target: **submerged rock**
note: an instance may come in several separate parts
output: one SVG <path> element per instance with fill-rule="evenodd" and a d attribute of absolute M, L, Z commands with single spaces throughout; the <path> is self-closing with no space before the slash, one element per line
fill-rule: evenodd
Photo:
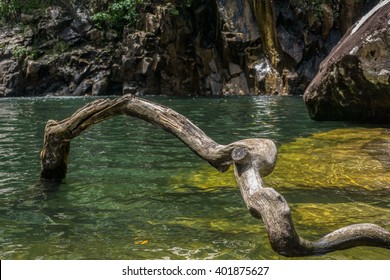
<path fill-rule="evenodd" d="M 390 187 L 390 130 L 380 128 L 376 129 L 352 128 L 350 129 L 337 129 L 326 132 L 317 133 L 305 138 L 298 138 L 293 142 L 284 144 L 278 148 L 278 159 L 275 169 L 272 174 L 264 178 L 265 184 L 278 190 L 286 188 L 301 188 L 310 189 L 333 188 L 341 190 L 345 188 L 370 191 L 387 191 Z M 237 186 L 232 172 L 220 173 L 211 167 L 200 170 L 196 170 L 192 173 L 172 178 L 172 184 L 179 186 L 187 185 L 210 190 L 228 186 L 232 187 Z"/>
<path fill-rule="evenodd" d="M 375 129 L 355 128 L 357 129 L 337 129 L 326 132 L 317 133 L 307 138 L 298 138 L 293 142 L 282 145 L 278 150 L 279 154 L 275 170 L 270 176 L 265 178 L 266 183 L 276 188 L 286 187 L 325 188 L 344 188 L 366 190 L 370 191 L 389 190 L 390 174 L 389 170 L 390 158 L 390 130 L 379 128 Z"/>
<path fill-rule="evenodd" d="M 340 42 L 322 63 L 319 72 L 307 89 L 304 95 L 304 99 L 311 118 L 318 120 L 345 120 L 390 123 L 390 1 L 383 1 L 351 28 Z"/>

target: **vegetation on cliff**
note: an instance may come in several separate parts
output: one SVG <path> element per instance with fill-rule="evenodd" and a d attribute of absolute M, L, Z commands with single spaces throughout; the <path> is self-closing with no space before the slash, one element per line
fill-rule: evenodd
<path fill-rule="evenodd" d="M 19 22 L 22 12 L 28 14 L 42 10 L 52 4 L 55 1 L 49 0 L 2 0 L 0 3 L 0 24 L 3 24 L 15 22 Z"/>
<path fill-rule="evenodd" d="M 304 0 L 278 1 L 226 0 L 187 0 L 183 1 L 167 0 L 155 1 L 137 0 L 73 1 L 51 0 L 0 0 L 0 21 L 2 30 L 0 37 L 1 76 L 0 81 L 0 96 L 63 95 L 96 95 L 112 93 L 130 93 L 178 95 L 271 95 L 302 94 L 319 68 L 320 62 L 324 60 L 343 33 L 354 21 L 378 1 L 348 0 L 335 1 L 325 0 L 308 1 Z M 105 57 L 96 62 L 92 57 Z"/>
<path fill-rule="evenodd" d="M 125 25 L 132 24 L 137 20 L 138 14 L 137 9 L 137 5 L 143 2 L 143 0 L 119 0 L 121 1 L 116 1 L 110 4 L 106 10 L 95 13 L 91 18 L 97 25 L 103 28 L 114 28 L 120 30 L 122 30 Z"/>

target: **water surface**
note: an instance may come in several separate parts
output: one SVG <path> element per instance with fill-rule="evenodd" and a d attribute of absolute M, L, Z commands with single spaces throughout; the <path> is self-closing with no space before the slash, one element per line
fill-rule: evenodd
<path fill-rule="evenodd" d="M 173 136 L 141 120 L 124 116 L 115 117 L 92 127 L 72 141 L 67 177 L 59 187 L 50 191 L 39 182 L 40 163 L 39 158 L 45 124 L 48 119 L 63 119 L 93 98 L 60 98 L 33 98 L 0 99 L 0 259 L 285 259 L 270 248 L 263 224 L 249 215 L 230 172 L 222 175 L 212 169 Z M 290 204 L 297 229 L 302 236 L 311 240 L 350 223 L 374 222 L 390 230 L 390 188 L 388 177 L 390 162 L 387 149 L 388 129 L 338 122 L 313 122 L 308 117 L 301 99 L 293 97 L 191 98 L 147 97 L 152 100 L 164 104 L 185 115 L 219 143 L 224 144 L 251 137 L 272 138 L 280 150 L 278 167 L 266 182 L 283 194 Z M 366 247 L 360 247 L 309 258 L 316 259 L 390 259 L 390 250 Z"/>

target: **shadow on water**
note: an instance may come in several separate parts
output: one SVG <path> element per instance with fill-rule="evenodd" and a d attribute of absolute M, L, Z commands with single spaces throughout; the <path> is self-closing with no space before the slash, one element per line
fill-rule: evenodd
<path fill-rule="evenodd" d="M 45 197 L 50 198 L 50 194 L 59 190 L 61 183 L 60 181 L 46 180 L 41 180 L 33 186 L 33 189 L 37 190 L 37 192 L 39 192 Z"/>

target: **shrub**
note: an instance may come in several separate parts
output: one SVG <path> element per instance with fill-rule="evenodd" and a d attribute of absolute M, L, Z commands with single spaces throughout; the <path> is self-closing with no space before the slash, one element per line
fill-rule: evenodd
<path fill-rule="evenodd" d="M 27 13 L 36 12 L 37 10 L 41 10 L 47 8 L 52 2 L 52 0 L 0 0 L 0 23 L 9 23 L 14 22 L 19 20 L 20 15 L 22 12 Z"/>
<path fill-rule="evenodd" d="M 117 30 L 121 30 L 126 25 L 135 23 L 137 18 L 138 14 L 136 9 L 139 4 L 143 2 L 143 0 L 119 0 L 111 4 L 106 11 L 102 11 L 97 13 L 92 16 L 92 19 L 98 27 L 103 28 L 113 28 Z"/>
<path fill-rule="evenodd" d="M 17 46 L 13 49 L 12 53 L 13 57 L 14 57 L 19 60 L 27 58 L 28 59 L 30 59 L 35 60 L 38 56 L 38 52 L 37 50 L 33 48 L 29 48 L 22 46 Z"/>

